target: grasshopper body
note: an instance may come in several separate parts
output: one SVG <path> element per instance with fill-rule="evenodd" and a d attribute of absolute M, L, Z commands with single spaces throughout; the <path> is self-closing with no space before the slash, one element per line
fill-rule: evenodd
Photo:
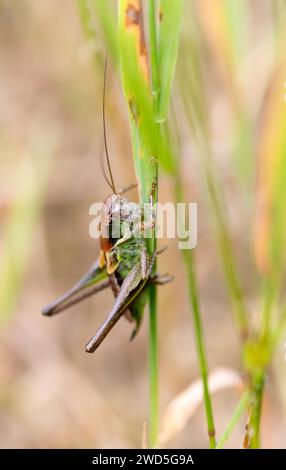
<path fill-rule="evenodd" d="M 98 259 L 74 287 L 68 291 L 54 302 L 46 306 L 43 310 L 44 315 L 51 316 L 64 310 L 86 298 L 110 286 L 115 296 L 115 302 L 104 323 L 86 345 L 86 352 L 94 352 L 123 314 L 130 320 L 136 323 L 131 337 L 133 338 L 139 329 L 146 301 L 146 290 L 151 281 L 160 284 L 170 281 L 168 277 L 161 278 L 157 275 L 152 275 L 152 270 L 156 253 L 150 258 L 147 253 L 146 240 L 141 235 L 141 211 L 138 205 L 130 202 L 120 195 L 115 194 L 108 197 L 103 205 L 101 217 L 100 238 L 101 251 Z"/>

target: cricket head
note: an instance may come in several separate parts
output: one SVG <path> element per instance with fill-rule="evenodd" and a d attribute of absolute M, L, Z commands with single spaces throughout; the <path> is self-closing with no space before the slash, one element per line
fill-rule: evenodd
<path fill-rule="evenodd" d="M 104 252 L 110 250 L 114 244 L 120 237 L 120 225 L 118 226 L 118 221 L 120 223 L 121 212 L 121 208 L 125 202 L 127 200 L 121 196 L 117 194 L 112 194 L 105 200 L 102 207 L 100 225 L 100 238 L 101 248 Z M 116 231 L 119 227 L 119 232 Z"/>
<path fill-rule="evenodd" d="M 131 202 L 126 198 L 117 194 L 111 194 L 104 202 L 102 208 L 100 226 L 101 248 L 105 251 L 113 246 L 117 241 L 123 237 L 132 236 L 132 229 L 136 224 L 140 222 L 141 212 L 139 205 L 133 202 Z M 130 233 L 127 232 L 129 228 Z"/>

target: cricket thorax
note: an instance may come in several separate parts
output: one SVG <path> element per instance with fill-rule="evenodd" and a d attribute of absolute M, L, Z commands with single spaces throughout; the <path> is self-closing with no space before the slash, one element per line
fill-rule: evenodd
<path fill-rule="evenodd" d="M 140 206 L 119 195 L 113 194 L 107 198 L 102 207 L 101 222 L 100 228 L 101 232 L 100 242 L 101 246 L 101 265 L 107 264 L 107 270 L 108 274 L 113 273 L 117 268 L 121 262 L 126 266 L 133 262 L 131 254 L 138 243 L 138 234 L 140 239 L 141 213 Z"/>

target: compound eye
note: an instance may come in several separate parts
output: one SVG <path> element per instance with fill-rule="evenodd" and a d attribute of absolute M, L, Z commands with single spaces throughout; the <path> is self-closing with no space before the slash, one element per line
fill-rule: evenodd
<path fill-rule="evenodd" d="M 134 223 L 139 221 L 141 216 L 141 211 L 139 206 L 138 205 L 138 204 L 131 202 L 129 202 L 123 206 L 122 211 L 122 216 L 124 219 L 126 221 L 130 223 Z"/>

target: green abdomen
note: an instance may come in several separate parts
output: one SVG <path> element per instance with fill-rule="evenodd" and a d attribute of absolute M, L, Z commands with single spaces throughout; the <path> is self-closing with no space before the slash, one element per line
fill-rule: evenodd
<path fill-rule="evenodd" d="M 116 278 L 120 286 L 130 271 L 135 265 L 140 263 L 141 251 L 144 246 L 146 246 L 144 239 L 133 238 L 115 248 L 117 259 L 121 262 L 115 272 Z M 147 293 L 145 288 L 134 300 L 129 307 L 132 316 L 135 321 L 135 327 L 131 335 L 131 339 L 136 335 L 139 329 L 141 322 L 147 297 L 146 295 Z"/>
<path fill-rule="evenodd" d="M 130 271 L 136 264 L 140 263 L 140 254 L 142 247 L 145 243 L 143 239 L 137 238 L 133 238 L 117 246 L 115 250 L 117 258 L 120 263 L 116 271 L 116 277 L 118 278 L 119 284 L 123 281 Z"/>

